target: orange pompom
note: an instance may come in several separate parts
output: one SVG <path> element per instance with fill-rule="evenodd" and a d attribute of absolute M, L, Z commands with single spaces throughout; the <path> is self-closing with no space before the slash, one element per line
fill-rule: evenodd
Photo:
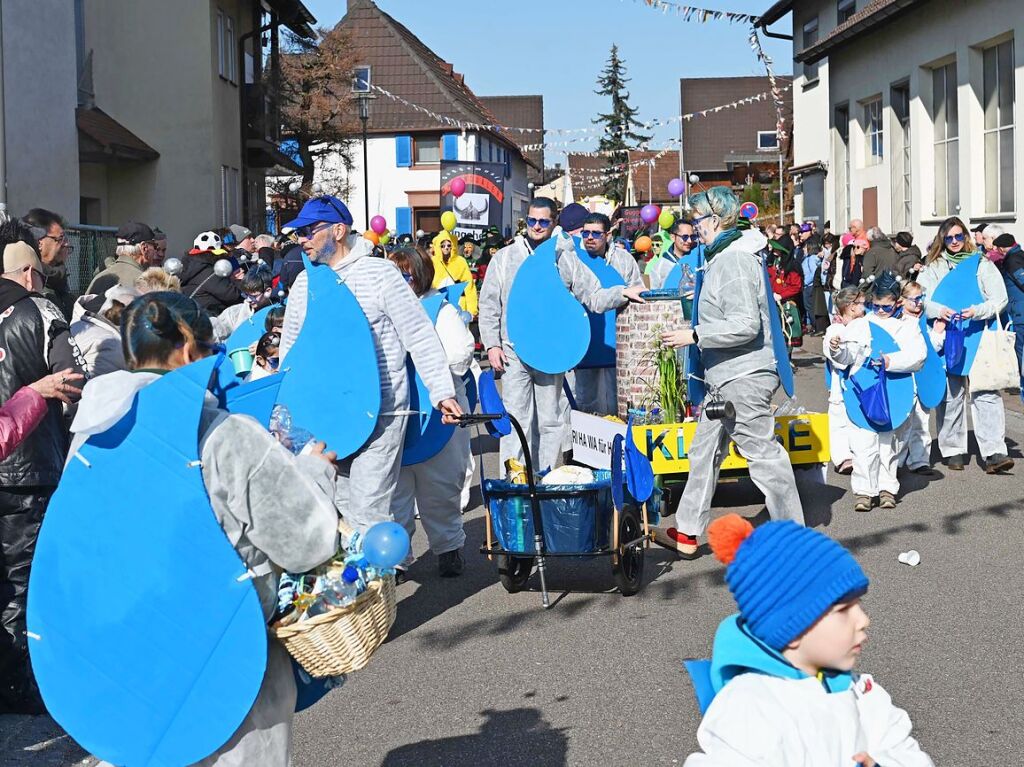
<path fill-rule="evenodd" d="M 749 521 L 737 514 L 732 513 L 717 519 L 711 523 L 707 530 L 708 542 L 716 558 L 725 565 L 731 564 L 739 547 L 748 536 L 752 533 L 754 528 Z"/>

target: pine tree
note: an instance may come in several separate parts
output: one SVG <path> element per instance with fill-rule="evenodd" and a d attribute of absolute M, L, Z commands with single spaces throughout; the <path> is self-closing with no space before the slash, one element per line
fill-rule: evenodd
<path fill-rule="evenodd" d="M 602 113 L 591 122 L 605 125 L 605 133 L 599 141 L 599 150 L 611 153 L 606 155 L 608 166 L 624 165 L 628 158 L 626 150 L 648 144 L 651 138 L 633 130 L 644 126 L 636 118 L 637 110 L 629 105 L 630 95 L 625 85 L 630 81 L 626 76 L 625 62 L 620 58 L 617 46 L 613 43 L 608 61 L 597 82 L 600 88 L 594 93 L 611 97 L 612 108 L 610 113 Z M 623 167 L 609 177 L 604 186 L 604 194 L 617 201 L 624 201 L 627 170 Z"/>

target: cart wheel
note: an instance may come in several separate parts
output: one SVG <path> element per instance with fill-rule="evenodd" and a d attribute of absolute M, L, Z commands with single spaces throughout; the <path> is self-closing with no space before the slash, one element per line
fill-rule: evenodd
<path fill-rule="evenodd" d="M 630 546 L 622 545 L 628 542 L 640 539 L 643 534 L 641 525 L 635 510 L 626 507 L 619 515 L 619 524 L 618 539 L 620 543 L 618 554 L 618 563 L 613 566 L 613 574 L 620 593 L 625 596 L 630 596 L 636 594 L 642 586 L 644 565 L 645 547 L 642 540 Z"/>
<path fill-rule="evenodd" d="M 502 585 L 508 593 L 516 593 L 522 590 L 526 585 L 532 572 L 534 561 L 533 557 L 516 557 L 505 555 L 498 555 L 498 567 L 499 579 Z"/>

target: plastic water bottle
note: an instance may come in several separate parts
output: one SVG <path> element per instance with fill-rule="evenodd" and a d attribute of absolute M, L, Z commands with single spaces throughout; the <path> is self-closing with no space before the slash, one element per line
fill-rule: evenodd
<path fill-rule="evenodd" d="M 360 593 L 358 585 L 360 578 L 359 571 L 354 567 L 349 565 L 344 568 L 341 579 L 335 587 L 336 592 L 342 605 L 347 605 L 353 602 Z"/>

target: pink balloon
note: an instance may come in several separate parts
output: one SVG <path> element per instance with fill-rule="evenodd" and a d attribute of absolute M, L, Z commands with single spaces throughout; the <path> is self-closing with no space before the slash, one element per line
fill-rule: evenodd
<path fill-rule="evenodd" d="M 466 192 L 466 183 L 464 179 L 460 178 L 454 178 L 451 183 L 451 191 L 454 197 L 460 197 Z"/>
<path fill-rule="evenodd" d="M 370 222 L 370 228 L 379 235 L 384 233 L 387 229 L 387 224 L 385 218 L 379 215 L 375 215 Z"/>
<path fill-rule="evenodd" d="M 657 220 L 660 214 L 660 209 L 655 204 L 648 204 L 643 206 L 640 212 L 641 219 L 646 223 L 650 224 Z"/>

